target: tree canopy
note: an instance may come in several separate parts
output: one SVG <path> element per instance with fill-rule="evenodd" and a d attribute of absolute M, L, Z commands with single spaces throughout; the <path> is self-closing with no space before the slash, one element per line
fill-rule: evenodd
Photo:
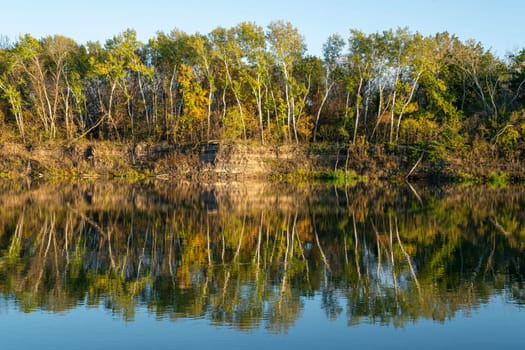
<path fill-rule="evenodd" d="M 249 21 L 230 28 L 217 28 L 207 34 L 189 34 L 177 29 L 169 33 L 160 32 L 145 43 L 139 41 L 134 30 L 128 29 L 103 43 L 95 42 L 80 44 L 69 38 L 58 35 L 36 39 L 28 33 L 11 43 L 5 40 L 0 48 L 0 129 L 3 140 L 30 143 L 48 140 L 71 141 L 82 138 L 130 142 L 159 141 L 194 143 L 216 140 L 226 141 L 251 140 L 267 144 L 324 142 L 382 144 L 417 147 L 435 158 L 443 158 L 448 153 L 479 149 L 490 155 L 516 161 L 524 156 L 523 140 L 525 135 L 525 49 L 501 59 L 474 40 L 464 42 L 446 32 L 428 36 L 402 28 L 373 33 L 351 30 L 347 38 L 331 34 L 323 47 L 323 57 L 307 56 L 304 38 L 292 24 L 276 20 L 265 28 Z"/>

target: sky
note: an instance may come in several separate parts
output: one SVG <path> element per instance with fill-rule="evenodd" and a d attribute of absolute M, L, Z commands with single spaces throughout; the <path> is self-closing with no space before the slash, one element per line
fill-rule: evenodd
<path fill-rule="evenodd" d="M 168 32 L 175 28 L 191 33 L 199 32 L 205 34 L 219 26 L 230 27 L 245 21 L 252 21 L 264 27 L 274 20 L 286 20 L 296 26 L 304 37 L 310 54 L 321 55 L 323 44 L 331 33 L 338 33 L 347 39 L 350 29 L 358 29 L 370 33 L 398 27 L 407 27 L 413 32 L 417 31 L 425 35 L 446 31 L 457 36 L 462 40 L 473 39 L 482 43 L 484 47 L 499 56 L 525 48 L 525 0 L 519 0 L 296 0 L 140 0 L 7 0 L 0 5 L 0 35 L 14 40 L 27 32 L 38 38 L 49 35 L 58 34 L 72 38 L 81 44 L 90 41 L 104 41 L 128 28 L 136 29 L 139 40 L 145 42 L 159 31 Z"/>

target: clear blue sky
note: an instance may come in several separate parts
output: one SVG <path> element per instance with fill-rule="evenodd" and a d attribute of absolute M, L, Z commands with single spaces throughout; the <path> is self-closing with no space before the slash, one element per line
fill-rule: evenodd
<path fill-rule="evenodd" d="M 67 0 L 13 0 L 3 2 L 0 6 L 0 34 L 8 37 L 12 40 L 22 34 L 29 33 L 37 37 L 53 34 L 61 34 L 72 38 L 81 43 L 91 40 L 98 40 L 102 42 L 127 28 L 135 28 L 141 41 L 145 41 L 160 30 L 167 31 L 176 28 L 192 33 L 196 32 L 207 33 L 218 26 L 230 27 L 244 21 L 254 21 L 264 27 L 273 20 L 281 19 L 292 22 L 305 37 L 310 54 L 320 55 L 322 44 L 331 33 L 338 33 L 347 38 L 350 27 L 369 33 L 386 29 L 407 26 L 413 31 L 418 31 L 427 35 L 446 30 L 463 40 L 476 39 L 499 56 L 525 47 L 525 0 L 308 0 L 158 0 Z"/>

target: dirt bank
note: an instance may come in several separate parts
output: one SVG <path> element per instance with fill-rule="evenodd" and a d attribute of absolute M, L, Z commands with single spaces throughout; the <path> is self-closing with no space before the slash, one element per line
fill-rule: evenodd
<path fill-rule="evenodd" d="M 460 177 L 487 178 L 491 172 L 504 171 L 517 178 L 523 174 L 522 166 L 510 168 L 504 164 L 481 167 L 476 164 L 467 164 L 459 160 L 432 162 L 423 157 L 419 163 L 419 157 L 398 151 L 390 152 L 381 147 L 370 148 L 358 147 L 347 148 L 339 145 L 296 145 L 264 146 L 252 144 L 231 144 L 209 143 L 193 145 L 178 145 L 166 143 L 148 143 L 132 144 L 84 141 L 73 145 L 61 144 L 47 144 L 35 146 L 7 143 L 0 144 L 0 177 L 17 178 L 25 177 L 51 179 L 56 177 L 61 178 L 87 178 L 92 177 L 115 178 L 126 178 L 132 180 L 142 180 L 149 178 L 184 179 L 202 181 L 228 180 L 265 179 L 272 177 L 282 178 L 292 174 L 301 176 L 318 172 L 332 172 L 336 170 L 347 170 L 358 176 L 365 176 L 370 180 L 403 180 L 409 172 L 414 179 L 448 179 Z"/>
<path fill-rule="evenodd" d="M 25 176 L 46 178 L 55 177 L 136 177 L 144 176 L 203 180 L 208 179 L 229 179 L 266 178 L 273 174 L 281 174 L 320 171 L 344 166 L 346 156 L 337 153 L 336 146 L 313 150 L 305 146 L 287 145 L 273 147 L 243 144 L 226 144 L 212 143 L 193 145 L 177 145 L 165 143 L 146 144 L 142 143 L 137 145 L 99 142 L 84 142 L 73 145 L 51 144 L 32 146 L 8 143 L 0 144 L 0 173 L 4 177 L 16 178 Z"/>

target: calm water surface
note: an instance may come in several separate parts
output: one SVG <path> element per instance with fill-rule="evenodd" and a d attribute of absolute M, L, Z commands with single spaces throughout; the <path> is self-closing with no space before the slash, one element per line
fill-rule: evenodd
<path fill-rule="evenodd" d="M 525 188 L 452 187 L 426 188 L 360 186 L 344 188 L 326 186 L 294 187 L 256 183 L 203 185 L 157 183 L 153 184 L 92 183 L 43 185 L 0 183 L 0 329 L 2 349 L 180 348 L 186 346 L 221 349 L 314 348 L 432 348 L 525 349 L 525 287 L 522 279 L 525 269 Z"/>

